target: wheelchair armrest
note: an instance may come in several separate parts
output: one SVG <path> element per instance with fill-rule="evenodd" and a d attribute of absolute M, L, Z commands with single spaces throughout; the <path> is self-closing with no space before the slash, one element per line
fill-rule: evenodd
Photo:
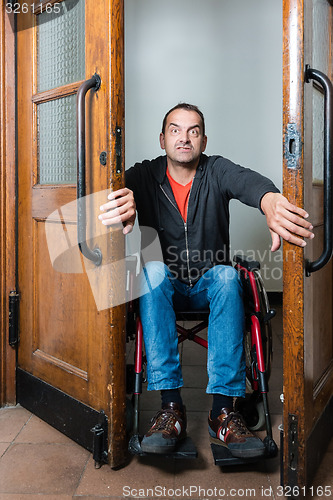
<path fill-rule="evenodd" d="M 125 261 L 126 269 L 129 273 L 133 273 L 134 277 L 136 275 L 136 271 L 138 262 L 138 259 L 136 255 L 125 256 Z"/>
<path fill-rule="evenodd" d="M 252 260 L 248 257 L 241 255 L 235 255 L 233 258 L 234 262 L 239 265 L 243 267 L 247 270 L 249 271 L 258 270 L 260 269 L 260 263 L 257 261 Z"/>
<path fill-rule="evenodd" d="M 138 260 L 136 256 L 125 256 L 125 265 L 126 279 L 125 283 L 126 295 L 126 301 L 128 304 L 128 308 L 134 310 L 134 305 L 135 287 L 135 283 L 137 275 L 137 264 Z"/>

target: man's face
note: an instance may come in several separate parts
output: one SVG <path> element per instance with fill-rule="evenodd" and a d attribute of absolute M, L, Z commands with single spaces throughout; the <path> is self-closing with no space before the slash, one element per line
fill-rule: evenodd
<path fill-rule="evenodd" d="M 205 150 L 207 142 L 207 137 L 203 135 L 203 129 L 200 116 L 194 111 L 190 111 L 183 109 L 176 109 L 168 115 L 164 134 L 160 133 L 160 144 L 162 149 L 165 149 L 169 164 L 171 161 L 174 165 L 189 166 L 197 166 L 201 153 Z"/>

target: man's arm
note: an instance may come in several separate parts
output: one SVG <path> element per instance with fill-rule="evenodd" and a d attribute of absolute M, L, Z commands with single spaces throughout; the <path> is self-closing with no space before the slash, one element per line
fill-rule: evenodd
<path fill-rule="evenodd" d="M 311 231 L 314 227 L 306 220 L 309 216 L 306 211 L 292 204 L 280 193 L 267 192 L 261 199 L 261 209 L 265 215 L 272 239 L 272 244 L 271 251 L 276 251 L 280 246 L 280 235 L 285 241 L 303 247 L 307 244 L 301 237 L 312 239 L 314 235 Z"/>
<path fill-rule="evenodd" d="M 136 206 L 133 191 L 127 188 L 123 188 L 111 193 L 108 197 L 109 201 L 101 206 L 100 209 L 103 213 L 98 216 L 99 220 L 106 226 L 122 223 L 124 227 L 123 232 L 125 235 L 131 232 L 135 223 L 136 213 Z"/>

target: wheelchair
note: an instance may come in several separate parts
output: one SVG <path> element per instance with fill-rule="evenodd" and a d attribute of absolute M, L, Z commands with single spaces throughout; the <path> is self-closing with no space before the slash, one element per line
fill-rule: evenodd
<path fill-rule="evenodd" d="M 235 409 L 241 413 L 248 427 L 252 431 L 266 430 L 266 436 L 263 441 L 265 446 L 265 457 L 270 458 L 277 455 L 278 449 L 272 435 L 272 429 L 268 399 L 268 382 L 271 370 L 272 356 L 272 336 L 271 321 L 277 312 L 270 307 L 261 275 L 259 262 L 236 255 L 234 259 L 234 266 L 239 274 L 243 287 L 243 296 L 245 315 L 244 347 L 246 360 L 246 397 L 237 399 L 235 403 Z M 140 444 L 142 438 L 139 434 L 139 401 L 142 390 L 144 367 L 146 360 L 144 353 L 142 324 L 139 316 L 136 301 L 131 298 L 131 292 L 135 274 L 136 262 L 131 260 L 128 275 L 128 287 L 130 295 L 127 305 L 127 340 L 135 339 L 134 365 L 127 365 L 128 393 L 132 393 L 131 413 L 132 435 L 129 441 L 128 449 L 132 455 L 145 456 Z M 176 321 L 179 345 L 187 339 L 207 349 L 208 345 L 207 340 L 199 335 L 208 325 L 209 311 L 176 311 Z M 259 459 L 242 459 L 233 457 L 227 448 L 212 443 L 211 447 L 215 464 L 220 466 L 242 464 Z M 197 458 L 197 451 L 190 437 L 181 441 L 175 451 L 165 456 L 175 458 Z M 194 327 L 186 328 L 178 322 L 198 322 Z"/>

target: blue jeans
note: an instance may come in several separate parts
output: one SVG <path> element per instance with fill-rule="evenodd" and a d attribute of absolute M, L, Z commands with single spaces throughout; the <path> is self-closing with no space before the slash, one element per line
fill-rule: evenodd
<path fill-rule="evenodd" d="M 142 322 L 147 362 L 148 390 L 159 390 L 179 388 L 183 383 L 178 347 L 178 337 L 176 326 L 175 310 L 188 309 L 202 310 L 209 309 L 208 344 L 207 367 L 209 381 L 206 389 L 207 393 L 238 397 L 245 397 L 245 361 L 243 345 L 244 327 L 244 313 L 242 297 L 242 287 L 236 270 L 230 266 L 218 265 L 209 270 L 191 287 L 173 277 L 168 267 L 163 262 L 148 262 L 141 275 L 140 317 Z"/>

